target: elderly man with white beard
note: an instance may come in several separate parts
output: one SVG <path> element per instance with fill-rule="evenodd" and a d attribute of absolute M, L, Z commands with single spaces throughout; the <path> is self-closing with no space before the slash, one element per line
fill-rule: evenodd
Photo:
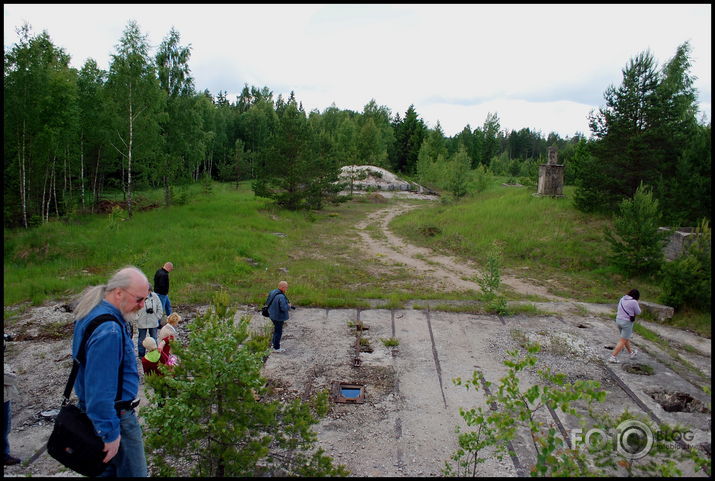
<path fill-rule="evenodd" d="M 149 293 L 149 285 L 146 275 L 136 267 L 128 266 L 117 271 L 105 285 L 93 286 L 84 291 L 76 306 L 72 351 L 73 357 L 77 358 L 84 331 L 93 320 L 100 316 L 111 316 L 115 322 L 101 322 L 86 341 L 86 361 L 80 365 L 74 388 L 79 400 L 79 406 L 91 420 L 96 432 L 104 440 L 106 470 L 99 476 L 108 477 L 146 477 L 148 473 L 141 428 L 135 413 L 139 384 L 139 375 L 129 327 L 135 319 Z M 122 373 L 122 390 L 118 392 L 120 369 Z"/>

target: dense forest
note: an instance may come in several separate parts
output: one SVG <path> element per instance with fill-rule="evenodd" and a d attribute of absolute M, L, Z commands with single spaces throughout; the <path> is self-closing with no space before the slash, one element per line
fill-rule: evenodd
<path fill-rule="evenodd" d="M 534 180 L 550 146 L 558 147 L 560 162 L 566 165 L 566 182 L 577 186 L 575 203 L 580 210 L 612 212 L 622 199 L 632 196 L 641 183 L 649 185 L 660 204 L 666 223 L 693 226 L 700 218 L 710 218 L 710 123 L 699 122 L 690 64 L 689 43 L 681 44 L 673 58 L 659 70 L 649 51 L 631 59 L 623 70 L 623 85 L 608 87 L 604 94 L 605 106 L 590 114 L 591 135 L 563 139 L 557 134 L 524 129 L 507 131 L 501 128 L 498 113 L 490 113 L 479 127 L 466 126 L 459 134 L 447 138 L 439 125 L 429 129 L 412 105 L 401 115 L 372 100 L 359 112 L 341 109 L 333 105 L 306 113 L 295 94 L 275 96 L 269 88 L 244 85 L 236 99 L 227 99 L 227 92 L 196 91 L 189 65 L 191 50 L 173 28 L 154 52 L 135 21 L 129 21 L 112 54 L 108 71 L 101 70 L 92 58 L 78 70 L 70 66 L 70 55 L 52 41 L 47 31 L 34 35 L 28 23 L 18 28 L 19 41 L 4 52 L 4 226 L 29 228 L 50 220 L 93 211 L 100 200 L 109 193 L 122 192 L 130 216 L 133 208 L 133 191 L 162 187 L 167 206 L 173 201 L 175 187 L 207 179 L 226 181 L 250 180 L 256 195 L 272 198 L 289 209 L 321 208 L 325 201 L 334 200 L 339 167 L 352 164 L 369 164 L 384 167 L 441 190 L 477 172 Z"/>

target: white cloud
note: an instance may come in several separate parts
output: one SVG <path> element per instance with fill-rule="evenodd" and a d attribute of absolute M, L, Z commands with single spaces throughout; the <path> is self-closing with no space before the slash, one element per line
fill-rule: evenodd
<path fill-rule="evenodd" d="M 408 5 L 404 4 L 326 5 L 189 5 L 181 4 L 151 5 L 34 5 L 4 4 L 5 48 L 17 39 L 14 29 L 27 19 L 36 33 L 46 28 L 54 42 L 70 53 L 77 68 L 90 56 L 104 69 L 129 19 L 134 19 L 156 47 L 173 26 L 181 35 L 182 44 L 192 44 L 191 67 L 197 89 L 238 93 L 245 83 L 286 95 L 292 89 L 307 110 L 323 110 L 333 104 L 358 111 L 372 98 L 401 116 L 411 103 L 430 126 L 440 121 L 447 135 L 454 135 L 469 123 L 473 128 L 482 124 L 488 112 L 498 112 L 503 128 L 555 131 L 564 136 L 588 132 L 586 114 L 602 103 L 602 96 L 608 85 L 621 83 L 621 70 L 630 58 L 649 48 L 661 66 L 684 40 L 691 40 L 694 73 L 703 110 L 710 119 L 711 87 L 711 5 L 478 5 Z"/>

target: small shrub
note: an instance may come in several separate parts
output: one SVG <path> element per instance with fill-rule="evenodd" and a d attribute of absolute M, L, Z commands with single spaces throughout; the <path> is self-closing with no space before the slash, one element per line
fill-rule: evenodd
<path fill-rule="evenodd" d="M 501 283 L 500 275 L 502 259 L 502 253 L 498 243 L 495 240 L 487 254 L 487 263 L 486 268 L 482 270 L 481 274 L 477 276 L 477 282 L 481 289 L 482 293 L 481 297 L 486 304 L 488 310 L 500 314 L 506 314 L 506 299 L 502 296 L 498 295 L 498 290 Z"/>
<path fill-rule="evenodd" d="M 418 232 L 422 235 L 426 237 L 433 237 L 437 235 L 441 234 L 442 230 L 438 227 L 430 225 L 425 225 L 418 228 Z"/>
<path fill-rule="evenodd" d="M 663 260 L 663 247 L 667 233 L 659 231 L 660 215 L 658 200 L 654 198 L 649 188 L 641 183 L 632 198 L 622 200 L 619 209 L 619 215 L 614 219 L 613 230 L 609 229 L 605 230 L 605 239 L 610 243 L 612 252 L 611 259 L 612 263 L 627 274 L 651 274 L 659 269 Z"/>
<path fill-rule="evenodd" d="M 381 339 L 382 343 L 387 347 L 395 347 L 399 345 L 399 340 L 396 338 L 389 338 L 385 339 Z"/>
<path fill-rule="evenodd" d="M 126 210 L 117 205 L 115 205 L 107 216 L 107 227 L 112 230 L 116 230 L 121 222 L 128 220 L 128 214 Z"/>

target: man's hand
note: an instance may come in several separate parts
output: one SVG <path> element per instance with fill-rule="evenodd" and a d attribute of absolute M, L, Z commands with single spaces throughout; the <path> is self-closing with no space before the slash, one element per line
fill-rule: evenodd
<path fill-rule="evenodd" d="M 109 443 L 104 443 L 104 450 L 107 454 L 103 460 L 104 463 L 108 463 L 117 453 L 120 445 L 121 435 L 119 435 L 116 440 Z"/>

